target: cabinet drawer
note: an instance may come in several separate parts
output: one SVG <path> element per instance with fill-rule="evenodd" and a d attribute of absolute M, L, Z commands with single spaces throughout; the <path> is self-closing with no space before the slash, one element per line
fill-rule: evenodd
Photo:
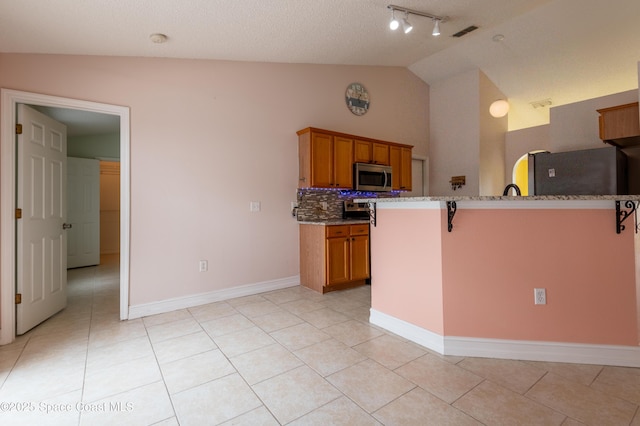
<path fill-rule="evenodd" d="M 326 227 L 326 236 L 327 238 L 338 237 L 346 237 L 350 235 L 350 230 L 349 225 L 332 225 Z"/>
<path fill-rule="evenodd" d="M 369 233 L 369 225 L 367 224 L 359 224 L 355 225 L 351 225 L 350 228 L 350 234 L 351 236 L 360 235 L 368 235 Z"/>

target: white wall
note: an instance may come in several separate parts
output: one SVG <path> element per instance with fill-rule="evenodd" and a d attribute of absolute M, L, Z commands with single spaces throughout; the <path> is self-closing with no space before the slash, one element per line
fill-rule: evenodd
<path fill-rule="evenodd" d="M 14 54 L 0 54 L 0 87 L 126 106 L 131 108 L 131 242 L 130 303 L 136 305 L 296 276 L 299 272 L 298 253 L 298 225 L 290 214 L 290 203 L 296 199 L 297 171 L 297 130 L 311 126 L 413 145 L 415 155 L 427 156 L 429 87 L 405 68 L 352 66 L 249 63 L 224 61 Z M 344 96 L 347 85 L 353 82 L 364 83 L 371 95 L 371 110 L 360 118 L 352 114 L 345 105 Z M 261 201 L 261 213 L 249 213 L 249 201 Z M 200 259 L 209 260 L 209 272 L 197 272 Z"/>
<path fill-rule="evenodd" d="M 429 169 L 430 195 L 479 195 L 479 169 L 480 147 L 478 142 L 480 137 L 480 118 L 478 112 L 480 99 L 479 84 L 480 75 L 478 70 L 473 70 L 430 85 L 430 133 L 429 154 L 430 160 Z M 449 183 L 452 176 L 462 176 L 466 176 L 466 185 L 454 192 Z"/>
<path fill-rule="evenodd" d="M 638 101 L 638 89 L 628 91 L 551 108 L 550 115 L 550 151 L 557 152 L 593 148 L 598 148 L 606 146 L 599 137 L 599 114 L 596 110 L 600 109 Z"/>
<path fill-rule="evenodd" d="M 79 136 L 72 137 L 68 137 L 68 155 L 83 158 L 99 158 L 120 159 L 120 133 L 113 134 L 99 134 Z"/>
<path fill-rule="evenodd" d="M 497 118 L 490 115 L 489 110 L 491 104 L 496 100 L 506 98 L 498 88 L 485 74 L 480 72 L 480 101 L 478 114 L 480 118 L 480 148 L 479 195 L 501 195 L 505 186 L 504 172 L 505 152 L 505 137 L 508 126 L 508 116 Z"/>
<path fill-rule="evenodd" d="M 495 119 L 489 115 L 489 107 L 492 102 L 505 97 L 493 83 L 480 70 L 473 70 L 430 85 L 430 100 L 431 104 L 430 119 L 430 195 L 494 195 L 501 194 L 504 187 L 504 139 L 507 129 L 507 117 Z M 466 185 L 459 189 L 453 191 L 449 182 L 452 176 L 466 176 Z"/>

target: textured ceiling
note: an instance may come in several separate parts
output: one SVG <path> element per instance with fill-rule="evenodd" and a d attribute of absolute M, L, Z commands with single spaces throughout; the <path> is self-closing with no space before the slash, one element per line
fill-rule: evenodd
<path fill-rule="evenodd" d="M 15 52 L 196 58 L 267 62 L 406 66 L 428 83 L 478 67 L 507 95 L 512 105 L 508 128 L 515 129 L 548 123 L 548 108 L 532 109 L 529 102 L 549 98 L 558 105 L 637 88 L 640 53 L 640 1 L 636 0 L 327 0 L 123 0 L 100 1 L 79 0 L 0 0 L 0 52 Z M 436 15 L 449 16 L 451 20 L 441 25 L 442 36 L 431 37 L 432 24 L 428 18 L 409 16 L 415 30 L 408 35 L 388 30 L 390 3 Z M 150 43 L 149 35 L 157 32 L 167 34 L 169 38 L 166 44 Z M 450 35 L 470 25 L 480 28 L 458 40 Z M 504 34 L 504 40 L 498 43 L 491 41 L 495 34 Z"/>

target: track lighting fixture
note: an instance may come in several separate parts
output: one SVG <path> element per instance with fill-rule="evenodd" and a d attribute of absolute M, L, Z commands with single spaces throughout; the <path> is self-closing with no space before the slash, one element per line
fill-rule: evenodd
<path fill-rule="evenodd" d="M 438 36 L 442 33 L 440 33 L 439 22 L 441 22 L 437 19 L 433 19 L 434 23 L 434 27 L 432 33 L 433 36 Z"/>
<path fill-rule="evenodd" d="M 392 9 L 392 18 L 390 22 L 389 26 L 391 30 L 395 30 L 399 28 L 399 22 L 395 17 L 395 10 Z"/>
<path fill-rule="evenodd" d="M 405 18 L 403 18 L 402 23 L 404 33 L 407 34 L 412 31 L 413 27 L 409 22 L 408 19 L 408 12 L 405 12 Z"/>
<path fill-rule="evenodd" d="M 392 19 L 390 22 L 389 26 L 391 30 L 396 30 L 401 24 L 403 28 L 404 33 L 407 34 L 412 31 L 413 27 L 408 20 L 410 14 L 429 18 L 434 21 L 434 27 L 432 33 L 433 37 L 440 35 L 440 28 L 439 24 L 446 22 L 449 18 L 445 16 L 438 16 L 394 5 L 389 5 L 386 7 L 392 11 Z M 395 16 L 395 11 L 404 12 L 405 15 L 402 21 L 398 21 Z"/>

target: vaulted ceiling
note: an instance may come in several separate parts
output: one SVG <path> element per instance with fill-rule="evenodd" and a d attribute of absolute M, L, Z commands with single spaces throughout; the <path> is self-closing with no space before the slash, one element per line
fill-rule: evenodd
<path fill-rule="evenodd" d="M 481 69 L 510 100 L 509 126 L 510 130 L 548 123 L 548 107 L 532 108 L 531 102 L 550 99 L 554 106 L 638 88 L 638 63 L 640 59 L 640 1 L 636 0 L 237 0 L 120 0 L 102 1 L 64 0 L 0 0 L 0 52 L 195 58 L 266 62 L 405 66 L 429 84 L 468 70 Z M 433 24 L 429 18 L 409 15 L 414 30 L 408 34 L 389 30 L 389 4 L 450 18 L 440 26 L 442 33 L 438 38 L 431 35 Z M 151 43 L 149 35 L 161 32 L 169 37 L 165 44 Z M 479 28 L 458 39 L 451 35 L 472 25 Z"/>

